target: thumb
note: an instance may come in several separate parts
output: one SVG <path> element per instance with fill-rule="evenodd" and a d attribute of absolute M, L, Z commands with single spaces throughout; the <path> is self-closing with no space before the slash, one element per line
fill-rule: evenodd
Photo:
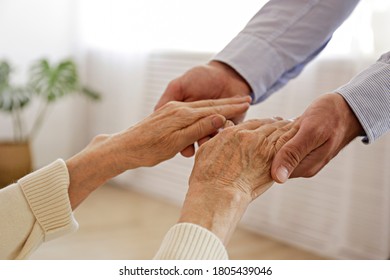
<path fill-rule="evenodd" d="M 183 129 L 184 136 L 183 138 L 187 145 L 192 144 L 198 140 L 203 138 L 216 132 L 225 125 L 226 119 L 223 115 L 215 114 L 214 115 L 208 116 L 200 119 L 191 125 Z"/>
<path fill-rule="evenodd" d="M 278 151 L 273 160 L 271 170 L 271 175 L 274 180 L 279 183 L 285 183 L 295 169 L 300 163 L 310 152 L 317 147 L 312 147 L 309 138 L 304 136 L 298 132 L 294 137 L 290 140 Z"/>

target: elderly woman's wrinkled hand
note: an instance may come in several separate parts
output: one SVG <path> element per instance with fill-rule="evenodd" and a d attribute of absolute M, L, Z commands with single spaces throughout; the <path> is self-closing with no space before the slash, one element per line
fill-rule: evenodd
<path fill-rule="evenodd" d="M 264 120 L 250 120 L 239 125 L 230 127 L 224 130 L 208 142 L 201 146 L 197 153 L 195 165 L 190 180 L 190 184 L 213 185 L 213 189 L 226 191 L 231 190 L 240 192 L 251 200 L 255 198 L 265 191 L 273 181 L 270 172 L 272 160 L 277 151 L 297 132 L 293 127 L 291 121 L 285 120 L 266 119 Z"/>
<path fill-rule="evenodd" d="M 215 133 L 225 124 L 226 120 L 231 118 L 238 114 L 244 113 L 249 107 L 250 97 L 237 97 L 217 100 L 207 100 L 192 102 L 169 102 L 136 125 L 114 136 L 119 139 L 118 143 L 121 147 L 123 153 L 128 155 L 124 163 L 127 169 L 143 166 L 153 166 L 163 161 L 171 158 L 186 147 L 208 135 Z"/>
<path fill-rule="evenodd" d="M 272 160 L 277 151 L 291 138 L 295 135 L 296 131 L 291 121 L 272 119 L 251 120 L 235 126 L 228 127 L 213 138 L 201 146 L 196 155 L 194 167 L 189 182 L 189 187 L 180 217 L 179 222 L 197 224 L 208 229 L 218 236 L 225 245 L 228 241 L 232 233 L 251 201 L 267 190 L 273 182 L 270 172 Z"/>

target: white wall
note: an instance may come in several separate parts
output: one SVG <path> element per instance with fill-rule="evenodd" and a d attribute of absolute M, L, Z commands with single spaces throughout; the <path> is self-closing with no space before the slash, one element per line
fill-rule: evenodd
<path fill-rule="evenodd" d="M 74 56 L 77 45 L 77 2 L 73 0 L 58 0 L 54 1 L 48 0 L 0 0 L 0 59 L 6 59 L 14 66 L 16 73 L 15 82 L 24 82 L 28 66 L 33 61 L 45 57 L 54 62 L 60 59 Z M 67 97 L 51 108 L 49 115 L 36 139 L 33 143 L 33 156 L 37 168 L 59 157 L 67 158 L 80 148 L 86 142 L 82 133 L 84 124 L 83 119 L 83 99 L 75 97 Z M 0 113 L 0 140 L 12 137 L 12 129 L 9 117 L 5 113 Z M 38 104 L 33 104 L 28 110 L 26 118 L 30 125 Z"/>
<path fill-rule="evenodd" d="M 387 171 L 389 167 L 390 134 L 373 145 L 366 146 L 356 140 L 336 158 L 315 178 L 290 180 L 286 185 L 277 185 L 252 204 L 241 224 L 254 232 L 259 232 L 332 258 L 351 259 L 379 259 L 388 258 L 390 243 L 390 206 L 389 176 Z M 135 10 L 136 2 L 120 0 L 101 1 L 90 10 L 92 0 L 85 0 L 87 4 L 83 9 L 83 37 L 85 50 L 88 54 L 87 72 L 88 81 L 104 88 L 107 98 L 90 112 L 95 120 L 88 133 L 111 132 L 122 128 L 136 119 L 149 114 L 169 81 L 189 68 L 191 63 L 200 64 L 206 62 L 209 57 L 194 61 L 193 57 L 200 57 L 199 51 L 218 51 L 218 42 L 214 41 L 208 44 L 208 30 L 203 30 L 203 24 L 198 27 L 203 32 L 195 33 L 196 27 L 187 24 L 194 19 L 169 14 L 169 5 L 178 4 L 179 0 L 164 1 L 165 8 L 158 9 L 159 15 L 154 16 L 156 6 L 149 6 L 144 2 L 155 3 L 159 0 L 145 0 Z M 268 117 L 278 115 L 286 118 L 295 117 L 303 112 L 306 106 L 319 94 L 331 91 L 348 81 L 355 74 L 377 59 L 378 52 L 388 49 L 387 37 L 382 23 L 388 16 L 377 17 L 378 13 L 373 9 L 372 17 L 365 15 L 374 1 L 362 1 L 361 5 L 344 27 L 337 31 L 327 51 L 299 77 L 264 103 L 251 108 L 247 118 Z M 118 183 L 181 205 L 187 190 L 188 177 L 193 164 L 192 160 L 178 156 L 153 168 L 143 168 L 127 172 L 115 179 Z M 179 52 L 169 53 L 167 49 L 187 51 L 195 47 L 195 53 L 185 57 Z M 150 52 L 145 61 L 134 55 L 135 51 Z M 158 22 L 169 18 L 172 28 Z M 185 11 L 195 11 L 187 1 Z M 363 30 L 358 28 L 364 23 L 369 27 Z M 223 23 L 223 18 L 218 18 L 216 25 Z M 199 43 L 190 41 L 198 36 Z M 162 53 L 152 49 L 166 49 Z M 174 24 L 180 22 L 180 27 Z M 371 22 L 374 28 L 370 30 Z"/>
<path fill-rule="evenodd" d="M 213 52 L 220 50 L 245 26 L 248 21 L 266 1 L 262 0 L 245 0 L 245 4 L 235 0 L 192 0 L 188 1 L 176 0 L 145 0 L 139 1 L 117 0 L 80 0 L 80 12 L 81 16 L 80 25 L 83 43 L 86 47 L 101 48 L 125 52 L 134 51 L 143 52 L 151 49 L 188 50 L 194 51 Z"/>

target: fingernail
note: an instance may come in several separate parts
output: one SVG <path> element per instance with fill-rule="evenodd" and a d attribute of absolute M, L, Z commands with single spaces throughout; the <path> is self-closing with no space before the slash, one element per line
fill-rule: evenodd
<path fill-rule="evenodd" d="M 222 127 L 225 124 L 226 120 L 224 116 L 216 116 L 212 118 L 212 123 L 213 127 L 217 129 Z"/>
<path fill-rule="evenodd" d="M 289 173 L 286 167 L 282 166 L 278 168 L 276 172 L 276 175 L 279 181 L 283 183 L 287 181 L 289 174 Z"/>

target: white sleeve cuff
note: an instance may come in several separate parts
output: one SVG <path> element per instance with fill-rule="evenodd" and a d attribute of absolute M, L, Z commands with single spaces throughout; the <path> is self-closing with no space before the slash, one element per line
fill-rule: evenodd
<path fill-rule="evenodd" d="M 178 260 L 228 260 L 228 255 L 226 249 L 218 237 L 208 230 L 195 224 L 187 223 L 179 223 L 172 227 L 167 233 L 159 250 L 153 259 Z"/>
<path fill-rule="evenodd" d="M 59 159 L 55 162 L 24 177 L 18 181 L 19 184 L 33 213 L 42 229 L 44 236 L 44 242 L 78 230 L 78 224 L 73 215 L 68 194 L 69 180 L 69 176 L 66 164 L 63 160 Z"/>

